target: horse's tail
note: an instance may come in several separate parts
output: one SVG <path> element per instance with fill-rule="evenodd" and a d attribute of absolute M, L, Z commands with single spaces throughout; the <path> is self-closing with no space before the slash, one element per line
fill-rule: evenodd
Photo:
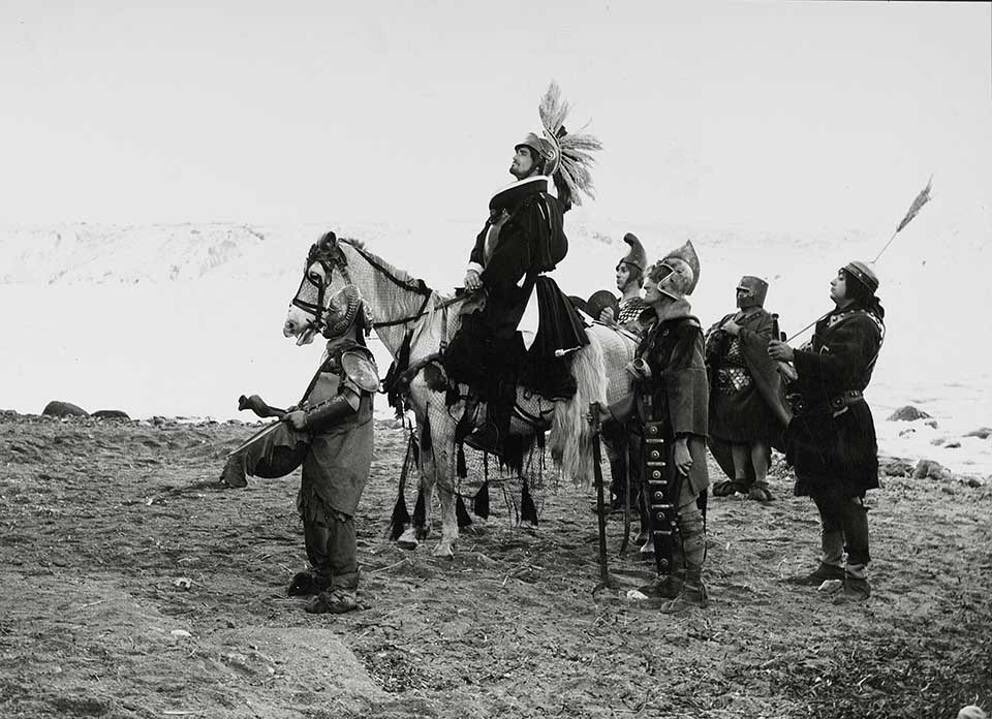
<path fill-rule="evenodd" d="M 577 384 L 577 391 L 570 400 L 556 403 L 550 432 L 549 443 L 553 461 L 561 467 L 563 475 L 579 485 L 588 486 L 592 483 L 593 471 L 592 435 L 588 419 L 589 403 L 594 402 L 605 404 L 607 400 L 607 377 L 603 347 L 597 338 L 589 333 L 590 344 L 574 354 L 571 368 Z"/>

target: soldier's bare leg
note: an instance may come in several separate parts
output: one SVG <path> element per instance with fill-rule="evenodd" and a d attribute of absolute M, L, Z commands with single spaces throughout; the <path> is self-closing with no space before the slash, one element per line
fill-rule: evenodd
<path fill-rule="evenodd" d="M 731 445 L 731 451 L 735 477 L 733 483 L 735 492 L 739 494 L 746 494 L 748 490 L 747 483 L 747 471 L 748 465 L 751 460 L 748 445 L 735 443 Z"/>
<path fill-rule="evenodd" d="M 750 460 L 754 470 L 755 480 L 749 491 L 749 498 L 763 502 L 771 501 L 772 497 L 767 478 L 770 455 L 767 445 L 762 442 L 758 441 L 751 444 L 750 449 Z"/>

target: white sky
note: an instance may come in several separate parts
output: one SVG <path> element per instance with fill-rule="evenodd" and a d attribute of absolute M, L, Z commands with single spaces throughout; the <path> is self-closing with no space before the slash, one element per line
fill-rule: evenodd
<path fill-rule="evenodd" d="M 489 193 L 511 179 L 506 171 L 515 141 L 537 125 L 536 105 L 550 78 L 556 78 L 574 107 L 572 125 L 587 122 L 606 146 L 595 174 L 599 198 L 589 211 L 624 221 L 682 223 L 748 229 L 854 228 L 886 234 L 931 173 L 949 224 L 992 236 L 992 11 L 989 4 L 820 2 L 754 3 L 567 2 L 449 2 L 173 3 L 174 9 L 138 8 L 135 3 L 18 2 L 0 4 L 0 223 L 240 221 L 260 223 L 381 219 L 413 226 L 425 218 L 482 219 Z"/>

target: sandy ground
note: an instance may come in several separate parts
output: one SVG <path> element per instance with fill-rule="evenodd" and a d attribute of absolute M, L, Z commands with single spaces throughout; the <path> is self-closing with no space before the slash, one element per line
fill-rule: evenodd
<path fill-rule="evenodd" d="M 808 501 L 792 498 L 786 469 L 776 467 L 776 501 L 768 506 L 730 498 L 711 502 L 708 571 L 711 606 L 674 619 L 615 595 L 590 596 L 597 579 L 596 533 L 591 494 L 550 487 L 540 496 L 541 524 L 537 530 L 514 529 L 500 495 L 493 495 L 494 516 L 464 531 L 454 560 L 434 559 L 428 542 L 415 552 L 400 550 L 384 539 L 405 441 L 401 431 L 379 427 L 373 475 L 358 518 L 365 610 L 338 617 L 308 615 L 284 593 L 286 583 L 303 565 L 302 537 L 294 507 L 297 478 L 251 481 L 247 490 L 217 490 L 213 485 L 226 453 L 255 429 L 244 425 L 56 420 L 5 413 L 0 422 L 0 717 L 40 717 L 458 717 L 953 717 L 964 703 L 992 704 L 992 487 L 890 476 L 871 498 L 873 596 L 865 605 L 837 607 L 823 594 L 781 581 L 812 566 L 819 541 L 815 513 Z M 636 558 L 617 559 L 621 522 L 610 521 L 611 569 L 627 590 L 649 578 L 651 568 Z"/>

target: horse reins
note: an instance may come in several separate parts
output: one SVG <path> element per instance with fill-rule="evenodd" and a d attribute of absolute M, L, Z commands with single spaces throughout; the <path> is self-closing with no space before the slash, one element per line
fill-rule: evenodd
<path fill-rule="evenodd" d="M 314 316 L 313 326 L 320 332 L 323 328 L 323 316 L 327 311 L 323 303 L 327 282 L 316 282 L 307 270 L 315 262 L 319 263 L 326 277 L 331 277 L 335 268 L 339 270 L 344 281 L 349 284 L 353 284 L 347 265 L 347 259 L 340 249 L 335 253 L 322 253 L 319 247 L 316 243 L 308 255 L 304 277 L 301 283 L 308 282 L 317 289 L 317 304 L 310 303 L 295 297 L 291 303 Z M 418 320 L 430 313 L 426 308 L 435 294 L 421 279 L 411 281 L 398 277 L 376 257 L 354 243 L 343 238 L 338 240 L 349 245 L 374 269 L 399 288 L 424 296 L 418 309 L 414 314 L 396 319 L 372 322 L 373 329 L 405 325 Z M 421 359 L 405 369 L 401 374 L 412 376 L 429 363 L 442 357 L 447 345 L 447 336 L 448 308 L 461 298 L 453 297 L 445 300 L 434 308 L 442 310 L 442 334 L 439 351 Z M 405 342 L 411 342 L 414 329 L 406 330 Z"/>

